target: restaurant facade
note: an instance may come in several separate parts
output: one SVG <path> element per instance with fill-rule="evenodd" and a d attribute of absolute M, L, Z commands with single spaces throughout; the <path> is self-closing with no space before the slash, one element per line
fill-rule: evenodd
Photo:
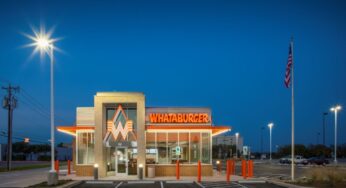
<path fill-rule="evenodd" d="M 210 108 L 190 107 L 145 107 L 145 94 L 136 92 L 98 92 L 94 97 L 94 107 L 77 107 L 76 114 L 76 124 L 72 126 L 58 126 L 56 130 L 73 136 L 73 164 L 77 176 L 92 176 L 95 163 L 98 167 L 98 172 L 100 177 L 112 176 L 137 176 L 139 167 L 144 167 L 144 174 L 147 174 L 147 169 L 151 167 L 155 169 L 155 176 L 175 176 L 176 161 L 179 160 L 180 166 L 180 172 L 182 176 L 193 176 L 197 175 L 196 169 L 198 161 L 201 161 L 202 167 L 202 175 L 209 176 L 213 175 L 212 162 L 212 137 L 231 130 L 230 126 L 214 126 L 212 122 L 212 114 Z"/>

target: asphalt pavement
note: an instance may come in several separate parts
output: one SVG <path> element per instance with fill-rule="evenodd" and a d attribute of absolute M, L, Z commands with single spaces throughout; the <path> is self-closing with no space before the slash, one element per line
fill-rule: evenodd
<path fill-rule="evenodd" d="M 197 188 L 201 187 L 196 184 L 196 183 L 192 182 L 188 182 L 180 181 L 182 182 L 168 181 L 113 181 L 115 182 L 109 181 L 85 181 L 80 184 L 73 187 L 74 188 L 150 188 Z"/>
<path fill-rule="evenodd" d="M 229 182 L 231 183 L 225 182 L 203 182 L 200 184 L 193 182 L 186 182 L 182 181 L 178 182 L 172 181 L 120 181 L 111 182 L 113 181 L 86 181 L 72 188 L 150 188 L 203 188 L 258 188 L 284 188 L 284 187 L 269 183 L 264 182 L 254 183 L 249 183 Z"/>

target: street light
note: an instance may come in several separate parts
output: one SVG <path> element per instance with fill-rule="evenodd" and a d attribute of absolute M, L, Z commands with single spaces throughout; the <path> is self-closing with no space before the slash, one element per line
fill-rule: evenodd
<path fill-rule="evenodd" d="M 334 143 L 335 141 L 334 146 L 334 162 L 337 163 L 337 113 L 340 109 L 341 111 L 341 106 L 339 105 L 336 106 L 331 108 L 330 110 L 333 112 L 334 112 L 335 116 L 335 134 Z"/>
<path fill-rule="evenodd" d="M 273 123 L 269 123 L 268 125 L 270 132 L 270 160 L 272 160 L 272 127 L 275 125 Z"/>
<path fill-rule="evenodd" d="M 45 53 L 49 56 L 51 65 L 50 70 L 51 74 L 50 75 L 50 101 L 51 105 L 50 106 L 51 116 L 50 120 L 51 128 L 51 169 L 49 172 L 48 179 L 48 185 L 53 185 L 57 184 L 58 179 L 58 175 L 54 168 L 55 151 L 54 148 L 55 141 L 54 136 L 54 50 L 57 50 L 53 43 L 57 41 L 59 39 L 55 39 L 51 38 L 51 37 L 53 30 L 46 32 L 44 27 L 40 26 L 40 31 L 37 31 L 33 28 L 34 36 L 24 34 L 34 42 L 26 46 L 34 46 L 35 48 L 33 53 L 40 52 L 41 57 L 41 59 Z"/>
<path fill-rule="evenodd" d="M 238 141 L 239 133 L 237 133 L 239 132 L 235 133 L 236 139 L 236 156 L 238 159 Z"/>

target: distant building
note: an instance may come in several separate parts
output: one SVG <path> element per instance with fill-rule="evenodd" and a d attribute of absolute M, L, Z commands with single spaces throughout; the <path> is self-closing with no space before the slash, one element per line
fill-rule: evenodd
<path fill-rule="evenodd" d="M 63 161 L 72 160 L 72 150 L 73 152 L 72 146 L 70 147 L 56 147 L 55 149 L 57 153 L 56 156 L 56 160 Z"/>

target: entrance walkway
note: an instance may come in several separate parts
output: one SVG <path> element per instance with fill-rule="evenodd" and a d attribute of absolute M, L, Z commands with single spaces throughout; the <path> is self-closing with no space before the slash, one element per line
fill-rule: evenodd
<path fill-rule="evenodd" d="M 224 173 L 223 172 L 220 176 L 215 170 L 213 176 L 202 176 L 201 180 L 204 182 L 218 182 L 216 181 L 222 182 L 226 181 L 226 177 Z M 107 176 L 109 177 L 99 178 L 99 180 L 124 181 L 139 180 L 137 176 Z M 176 176 L 161 176 L 159 177 L 149 178 L 145 178 L 142 180 L 155 181 L 169 181 L 176 180 Z M 241 176 L 236 175 L 232 175 L 231 177 L 231 181 L 259 181 L 262 179 L 254 178 L 249 178 L 245 179 Z M 91 176 L 84 176 L 84 177 L 72 175 L 68 175 L 64 177 L 64 179 L 81 180 L 91 180 L 95 179 Z M 193 176 L 181 176 L 179 181 L 197 181 L 197 177 Z"/>

